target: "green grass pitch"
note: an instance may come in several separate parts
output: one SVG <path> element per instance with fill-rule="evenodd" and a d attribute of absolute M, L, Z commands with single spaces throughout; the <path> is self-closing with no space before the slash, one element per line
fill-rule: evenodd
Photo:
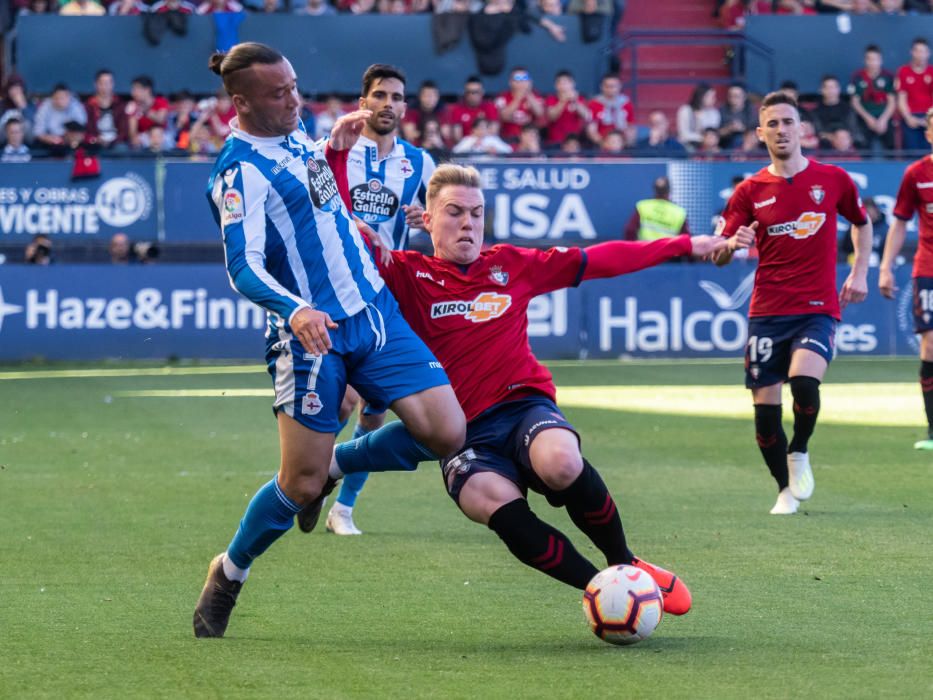
<path fill-rule="evenodd" d="M 631 545 L 640 556 L 679 572 L 694 592 L 694 608 L 686 617 L 665 617 L 652 639 L 629 648 L 610 647 L 594 637 L 584 623 L 579 593 L 515 562 L 493 533 L 461 516 L 444 493 L 436 464 L 424 464 L 418 473 L 375 475 L 355 511 L 363 538 L 290 532 L 256 563 L 224 640 L 194 640 L 190 620 L 209 560 L 227 544 L 251 495 L 277 468 L 277 439 L 266 374 L 257 366 L 152 368 L 97 364 L 81 369 L 0 367 L 0 697 L 331 698 L 826 698 L 933 697 L 933 455 L 911 449 L 924 432 L 915 360 L 835 362 L 823 390 L 823 415 L 811 444 L 817 487 L 814 498 L 793 518 L 768 516 L 776 491 L 757 450 L 739 362 L 556 363 L 552 366 L 565 410 L 584 436 L 585 455 L 601 470 L 620 506 Z M 563 530 L 601 567 L 596 551 L 564 515 L 533 495 L 532 508 Z"/>

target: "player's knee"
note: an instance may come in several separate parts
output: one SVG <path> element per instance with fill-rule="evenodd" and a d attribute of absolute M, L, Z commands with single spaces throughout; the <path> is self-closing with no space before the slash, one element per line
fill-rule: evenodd
<path fill-rule="evenodd" d="M 535 471 L 548 488 L 557 491 L 565 490 L 578 478 L 583 468 L 583 462 L 581 454 L 577 449 L 562 445 L 549 452 L 547 456 L 537 464 L 532 465 Z"/>
<path fill-rule="evenodd" d="M 305 506 L 319 496 L 326 480 L 326 473 L 293 473 L 281 470 L 278 477 L 280 487 L 286 496 L 300 506 Z"/>
<path fill-rule="evenodd" d="M 435 425 L 428 430 L 421 436 L 415 436 L 438 457 L 447 457 L 458 451 L 464 444 L 466 437 L 466 429 L 465 420 L 461 411 L 458 421 L 456 415 L 449 420 L 435 421 Z"/>

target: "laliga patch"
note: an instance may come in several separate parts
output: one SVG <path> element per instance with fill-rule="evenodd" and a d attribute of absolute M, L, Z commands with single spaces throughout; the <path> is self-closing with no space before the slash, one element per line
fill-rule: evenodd
<path fill-rule="evenodd" d="M 305 415 L 316 415 L 323 409 L 323 403 L 316 392 L 311 391 L 303 396 L 302 401 L 301 413 Z"/>
<path fill-rule="evenodd" d="M 241 222 L 244 217 L 244 204 L 242 195 L 237 189 L 229 189 L 223 194 L 221 223 L 225 226 Z"/>

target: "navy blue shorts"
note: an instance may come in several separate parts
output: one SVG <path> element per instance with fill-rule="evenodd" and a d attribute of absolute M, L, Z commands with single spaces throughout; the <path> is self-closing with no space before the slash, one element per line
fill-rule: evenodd
<path fill-rule="evenodd" d="M 547 493 L 547 488 L 531 467 L 529 452 L 533 440 L 543 429 L 564 428 L 578 435 L 576 430 L 566 419 L 555 403 L 546 397 L 535 397 L 497 404 L 468 423 L 466 441 L 460 452 L 452 457 L 441 461 L 442 473 L 448 493 L 458 505 L 460 493 L 467 480 L 475 473 L 492 472 L 500 475 L 512 482 L 526 495 L 529 488 L 537 493 Z"/>
<path fill-rule="evenodd" d="M 914 332 L 920 334 L 933 330 L 933 277 L 917 277 L 912 279 L 913 296 Z"/>
<path fill-rule="evenodd" d="M 751 389 L 768 386 L 787 381 L 793 351 L 801 348 L 816 352 L 829 363 L 833 358 L 836 320 L 826 314 L 802 314 L 800 315 L 755 317 L 749 319 L 748 336 L 745 352 L 746 387 Z"/>
<path fill-rule="evenodd" d="M 330 331 L 332 348 L 325 356 L 305 352 L 299 341 L 283 331 L 278 342 L 268 344 L 266 357 L 268 370 L 273 378 L 275 391 L 274 411 L 282 411 L 315 432 L 338 432 L 341 426 L 337 416 L 348 384 L 352 385 L 375 411 L 384 411 L 396 400 L 433 387 L 450 383 L 441 365 L 404 319 L 392 294 L 385 288 L 361 312 L 338 322 L 338 329 Z"/>

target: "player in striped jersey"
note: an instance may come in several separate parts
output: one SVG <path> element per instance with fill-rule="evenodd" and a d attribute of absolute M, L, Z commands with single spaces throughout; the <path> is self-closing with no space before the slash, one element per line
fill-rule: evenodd
<path fill-rule="evenodd" d="M 279 426 L 281 465 L 277 476 L 260 488 L 250 503 L 227 550 L 213 559 L 194 616 L 196 637 L 223 637 L 231 612 L 253 560 L 285 533 L 303 508 L 319 513 L 323 499 L 336 483 L 330 477 L 335 435 L 339 428 L 338 412 L 348 381 L 373 405 L 390 407 L 403 419 L 368 436 L 369 445 L 383 464 L 415 463 L 429 454 L 448 456 L 462 445 L 466 422 L 442 366 L 406 323 L 381 277 L 338 191 L 338 186 L 327 160 L 327 154 L 351 148 L 370 112 L 361 110 L 337 121 L 328 144 L 314 143 L 303 130 L 298 115 L 300 102 L 295 71 L 279 52 L 261 44 L 245 43 L 211 57 L 210 68 L 220 76 L 237 109 L 232 131 L 212 170 L 208 191 L 212 211 L 222 231 L 228 272 L 234 288 L 268 312 L 266 360 L 275 388 L 274 408 Z"/>
<path fill-rule="evenodd" d="M 411 228 L 422 229 L 422 217 L 427 183 L 435 169 L 435 163 L 427 152 L 396 136 L 405 111 L 405 75 L 398 67 L 384 64 L 373 64 L 363 74 L 359 107 L 373 112 L 364 124 L 361 136 L 348 154 L 347 173 L 353 214 L 371 227 L 379 237 L 384 248 L 391 250 L 403 250 L 407 248 Z M 368 472 L 347 475 L 343 480 L 335 503 L 329 511 L 326 521 L 326 529 L 339 535 L 362 535 L 353 520 L 352 513 L 356 500 L 368 477 Z M 386 412 L 362 404 L 352 437 L 357 438 L 383 426 Z M 341 415 L 348 417 L 359 402 L 356 392 L 350 386 L 345 397 Z"/>

